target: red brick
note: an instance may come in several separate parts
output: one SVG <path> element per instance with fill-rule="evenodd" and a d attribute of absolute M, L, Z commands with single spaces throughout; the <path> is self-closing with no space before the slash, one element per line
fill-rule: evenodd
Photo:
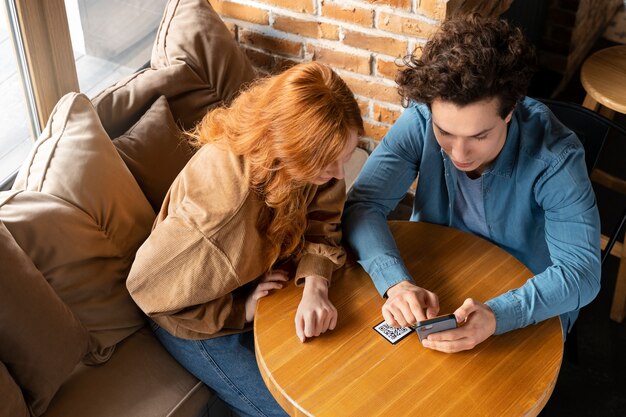
<path fill-rule="evenodd" d="M 300 56 L 302 52 L 302 45 L 300 42 L 296 42 L 284 39 L 280 39 L 264 35 L 249 30 L 239 29 L 239 41 L 240 43 L 258 48 L 275 53 L 294 56 Z"/>
<path fill-rule="evenodd" d="M 368 80 L 364 80 L 360 78 L 350 76 L 345 74 L 341 76 L 356 96 L 357 95 L 364 96 L 364 97 L 397 105 L 401 103 L 401 99 L 395 86 L 391 86 L 378 82 L 374 79 Z"/>
<path fill-rule="evenodd" d="M 395 122 L 402 113 L 402 111 L 383 106 L 379 104 L 374 104 L 374 118 L 376 121 L 391 125 Z"/>
<path fill-rule="evenodd" d="M 408 43 L 405 41 L 383 36 L 369 35 L 363 33 L 346 30 L 343 42 L 348 45 L 362 49 L 398 57 L 406 55 Z"/>
<path fill-rule="evenodd" d="M 304 13 L 313 13 L 314 9 L 314 0 L 258 0 L 256 1 L 274 6 L 291 10 Z"/>
<path fill-rule="evenodd" d="M 389 129 L 389 126 L 380 125 L 371 123 L 364 121 L 365 136 L 372 138 L 378 141 L 382 140 L 385 135 Z"/>
<path fill-rule="evenodd" d="M 362 0 L 368 4 L 384 6 L 389 6 L 402 9 L 409 10 L 411 9 L 411 0 Z"/>
<path fill-rule="evenodd" d="M 269 53 L 248 48 L 242 46 L 242 49 L 253 65 L 256 69 L 261 71 L 266 74 L 274 74 L 279 73 L 299 63 L 299 61 L 278 56 Z"/>
<path fill-rule="evenodd" d="M 486 17 L 488 16 L 497 17 L 506 11 L 514 0 L 491 0 L 487 1 L 481 0 L 448 0 L 445 6 L 446 8 L 445 18 L 450 18 L 458 15 L 462 15 L 474 12 Z"/>
<path fill-rule="evenodd" d="M 444 20 L 446 16 L 447 8 L 447 3 L 442 0 L 419 0 L 418 5 L 417 12 L 431 18 L 438 20 Z"/>
<path fill-rule="evenodd" d="M 431 36 L 438 28 L 438 25 L 433 25 L 417 18 L 399 16 L 391 13 L 383 12 L 378 13 L 377 26 L 378 28 L 386 31 L 412 36 L 427 38 Z"/>
<path fill-rule="evenodd" d="M 360 110 L 360 112 L 363 118 L 367 118 L 370 116 L 369 109 L 369 100 L 365 100 L 360 98 L 356 98 L 356 100 Z"/>
<path fill-rule="evenodd" d="M 255 68 L 263 70 L 265 72 L 271 72 L 274 65 L 274 57 L 270 54 L 263 52 L 250 49 L 251 48 L 242 47 L 242 49 Z"/>
<path fill-rule="evenodd" d="M 294 67 L 292 66 L 296 65 L 301 62 L 300 61 L 292 59 L 282 57 L 278 56 L 274 56 L 274 67 L 273 67 L 271 72 L 274 74 L 282 72 L 289 68 Z"/>
<path fill-rule="evenodd" d="M 403 65 L 399 66 L 397 65 L 402 63 L 402 59 L 397 59 L 392 61 L 384 60 L 380 58 L 376 58 L 376 75 L 384 77 L 391 80 L 395 81 L 398 71 L 407 67 Z"/>
<path fill-rule="evenodd" d="M 371 56 L 366 56 L 356 55 L 316 46 L 309 45 L 307 49 L 308 54 L 312 55 L 312 59 L 329 65 L 334 68 L 339 68 L 366 75 L 370 75 L 371 69 Z"/>
<path fill-rule="evenodd" d="M 340 20 L 355 24 L 369 28 L 373 27 L 373 18 L 374 14 L 373 10 L 370 10 L 362 8 L 345 6 L 335 3 L 322 2 L 322 15 L 329 18 Z"/>
<path fill-rule="evenodd" d="M 269 14 L 267 11 L 250 6 L 217 0 L 212 0 L 211 4 L 220 16 L 232 18 L 249 22 L 266 25 L 269 24 Z"/>
<path fill-rule="evenodd" d="M 292 33 L 307 37 L 335 40 L 339 40 L 339 26 L 326 23 L 296 19 L 285 16 L 276 15 L 273 25 L 274 28 L 281 31 Z"/>

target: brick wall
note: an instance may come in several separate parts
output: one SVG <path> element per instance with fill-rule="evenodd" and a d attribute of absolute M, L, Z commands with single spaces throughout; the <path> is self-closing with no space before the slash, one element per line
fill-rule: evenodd
<path fill-rule="evenodd" d="M 403 110 L 394 80 L 397 72 L 402 65 L 402 58 L 419 49 L 445 18 L 455 14 L 476 11 L 484 15 L 499 15 L 508 8 L 513 0 L 265 0 L 209 0 L 226 23 L 233 35 L 257 69 L 264 74 L 277 73 L 296 63 L 313 60 L 320 61 L 333 67 L 354 92 L 362 112 L 367 138 L 375 142 L 381 139 Z"/>
<path fill-rule="evenodd" d="M 556 95 L 564 88 L 583 62 L 593 45 L 603 32 L 619 7 L 623 4 L 623 0 L 550 0 L 547 14 L 545 27 L 542 39 L 538 49 L 539 60 L 541 65 L 563 75 L 560 83 L 552 94 Z"/>

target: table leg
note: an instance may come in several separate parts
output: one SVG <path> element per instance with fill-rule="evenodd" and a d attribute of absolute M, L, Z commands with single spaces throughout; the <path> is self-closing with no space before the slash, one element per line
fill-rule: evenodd
<path fill-rule="evenodd" d="M 603 106 L 601 105 L 598 112 L 607 118 L 612 120 L 615 114 L 615 111 L 605 106 Z"/>
<path fill-rule="evenodd" d="M 587 94 L 585 98 L 583 103 L 583 107 L 587 108 L 593 111 L 597 111 L 599 107 L 599 103 L 589 94 Z"/>

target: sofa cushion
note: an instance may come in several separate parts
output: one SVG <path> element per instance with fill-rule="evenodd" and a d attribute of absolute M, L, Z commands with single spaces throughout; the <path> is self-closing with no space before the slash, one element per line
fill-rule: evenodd
<path fill-rule="evenodd" d="M 155 211 L 159 211 L 163 200 L 172 182 L 192 156 L 194 151 L 177 126 L 171 114 L 166 98 L 161 95 L 135 125 L 124 134 L 112 140 L 120 155 L 128 167 Z"/>
<path fill-rule="evenodd" d="M 184 129 L 192 128 L 206 113 L 208 109 L 232 99 L 239 91 L 243 84 L 252 80 L 256 75 L 251 64 L 217 14 L 207 0 L 170 0 L 166 7 L 152 52 L 151 67 L 128 77 L 101 92 L 93 101 L 104 127 L 111 137 L 120 136 L 142 116 L 156 98 L 162 95 L 167 98 L 175 121 Z"/>
<path fill-rule="evenodd" d="M 155 416 L 186 417 L 203 415 L 211 400 L 216 398 L 212 392 L 175 361 L 161 345 L 147 326 L 118 344 L 115 354 L 106 364 L 98 366 L 79 365 L 56 395 L 44 417 L 88 416 L 93 417 L 151 417 Z"/>
<path fill-rule="evenodd" d="M 0 220 L 0 287 L 2 291 L 0 295 L 0 359 L 22 389 L 24 397 L 32 414 L 38 416 L 45 410 L 54 395 L 63 382 L 87 352 L 89 339 L 85 329 L 72 312 L 61 300 L 31 260 L 22 250 Z M 5 402 L 3 389 L 3 408 Z"/>
<path fill-rule="evenodd" d="M 72 93 L 63 97 L 53 110 L 48 123 L 19 172 L 13 189 L 23 191 L 9 198 L 0 198 L 0 216 L 17 242 L 61 298 L 72 310 L 90 333 L 90 356 L 85 360 L 100 363 L 109 357 L 116 343 L 140 328 L 144 323 L 143 316 L 130 297 L 125 287 L 125 280 L 136 250 L 148 235 L 155 215 L 153 210 L 99 122 L 97 115 L 88 98 L 81 94 Z"/>
<path fill-rule="evenodd" d="M 0 407 L 0 417 L 29 417 L 29 413 L 23 398 L 22 393 L 5 366 L 1 361 L 0 363 L 0 392 L 2 392 L 2 407 Z"/>

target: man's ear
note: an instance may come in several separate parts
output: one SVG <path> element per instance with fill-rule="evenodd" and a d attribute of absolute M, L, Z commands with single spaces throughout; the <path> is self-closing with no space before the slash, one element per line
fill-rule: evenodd
<path fill-rule="evenodd" d="M 504 119 L 505 123 L 507 123 L 507 124 L 511 121 L 513 112 L 514 112 L 515 108 L 515 105 L 512 110 L 509 113 Z"/>

